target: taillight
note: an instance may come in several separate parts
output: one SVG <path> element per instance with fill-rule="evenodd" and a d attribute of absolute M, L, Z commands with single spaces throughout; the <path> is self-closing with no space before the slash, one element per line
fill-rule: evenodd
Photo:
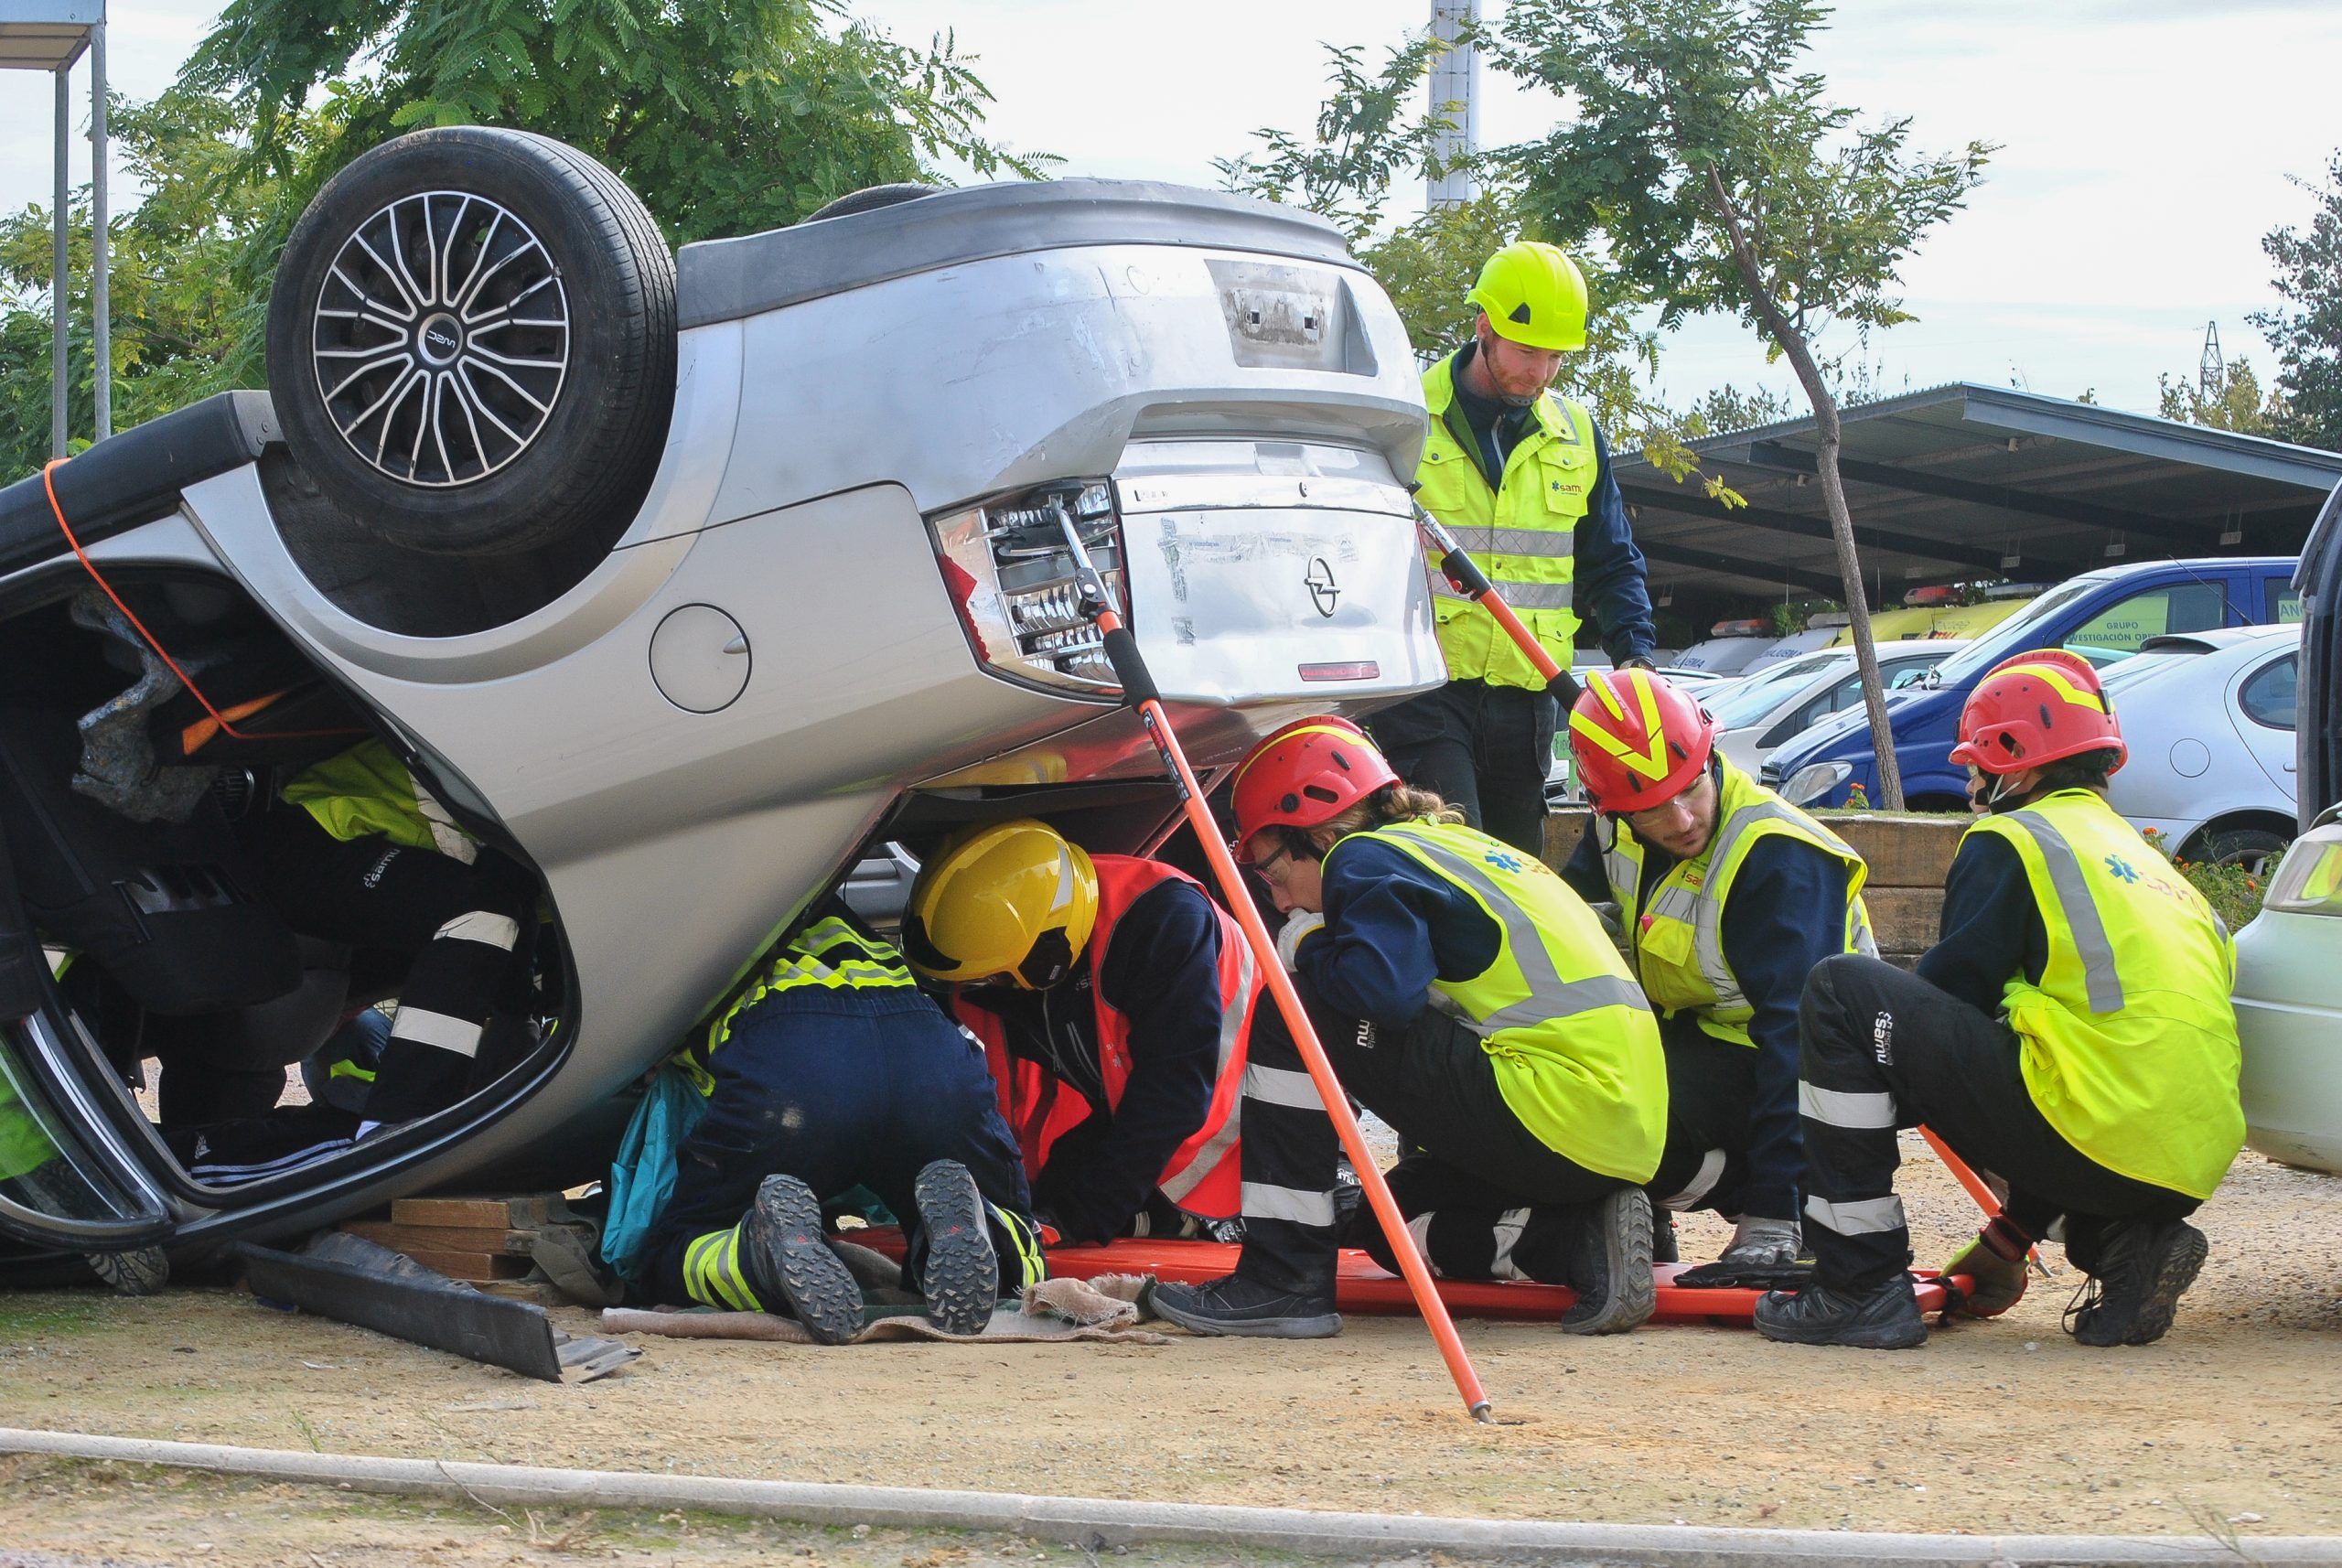
<path fill-rule="evenodd" d="M 1121 534 L 1111 482 L 1101 479 L 1059 482 L 930 521 L 950 594 L 978 659 L 1010 677 L 1107 696 L 1120 691 L 1096 628 L 1081 616 L 1061 519 L 1070 514 L 1107 589 L 1126 619 L 1129 616 Z"/>
<path fill-rule="evenodd" d="M 2303 914 L 2342 915 L 2342 823 L 2327 823 L 2301 837 L 2290 846 L 2272 881 L 2262 907 L 2266 910 Z"/>

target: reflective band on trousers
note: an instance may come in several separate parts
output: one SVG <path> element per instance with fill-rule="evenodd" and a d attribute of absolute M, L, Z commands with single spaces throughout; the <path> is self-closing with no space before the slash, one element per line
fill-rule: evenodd
<path fill-rule="evenodd" d="M 1904 1208 L 1900 1197 L 1892 1195 L 1883 1197 L 1835 1203 L 1810 1195 L 1806 1201 L 1806 1217 L 1842 1236 L 1888 1233 L 1907 1227 Z"/>
<path fill-rule="evenodd" d="M 1395 823 L 1379 831 L 1417 846 L 1440 870 L 1478 895 L 1503 926 L 1514 957 L 1531 990 L 1530 997 L 1488 1014 L 1477 1026 L 1483 1033 L 1529 1026 L 1610 1006 L 1627 1006 L 1648 1013 L 1649 1005 L 1639 985 L 1623 976 L 1594 975 L 1575 982 L 1562 981 L 1541 933 L 1520 908 L 1478 865 L 1432 837 Z"/>
<path fill-rule="evenodd" d="M 1242 1079 L 1242 1094 L 1246 1099 L 1305 1111 L 1322 1111 L 1324 1106 L 1314 1081 L 1306 1072 L 1248 1064 Z"/>
<path fill-rule="evenodd" d="M 1681 1190 L 1660 1200 L 1661 1207 L 1673 1210 L 1688 1211 L 1714 1187 L 1726 1167 L 1729 1159 L 1726 1151 L 1717 1148 L 1707 1150 L 1698 1169 Z"/>
<path fill-rule="evenodd" d="M 2112 947 L 2076 854 L 2064 836 L 2038 811 L 2022 811 L 2009 814 L 2031 832 L 2085 968 L 2087 997 L 2093 1013 L 2114 1013 L 2124 1006 L 2124 991 L 2117 970 Z"/>
<path fill-rule="evenodd" d="M 1885 1092 L 1849 1092 L 1826 1090 L 1800 1080 L 1799 1087 L 1799 1108 L 1803 1116 L 1833 1127 L 1861 1130 L 1894 1129 L 1897 1111 L 1892 1095 Z"/>
<path fill-rule="evenodd" d="M 1266 1184 L 1247 1182 L 1241 1187 L 1241 1211 L 1246 1219 L 1282 1220 L 1306 1225 L 1330 1228 L 1336 1221 L 1335 1197 L 1332 1192 L 1313 1192 Z"/>

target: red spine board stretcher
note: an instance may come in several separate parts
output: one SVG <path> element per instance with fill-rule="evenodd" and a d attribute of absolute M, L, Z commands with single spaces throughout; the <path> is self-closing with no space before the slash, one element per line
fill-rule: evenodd
<path fill-rule="evenodd" d="M 1232 1273 L 1241 1249 L 1235 1244 L 1199 1240 L 1124 1239 L 1097 1246 L 1063 1245 L 1046 1251 L 1052 1276 L 1087 1279 L 1105 1273 L 1153 1274 L 1162 1281 L 1201 1283 Z M 1439 1279 L 1437 1293 L 1456 1317 L 1542 1322 L 1557 1319 L 1576 1298 L 1569 1287 L 1526 1282 L 1473 1282 Z M 1688 1264 L 1657 1264 L 1658 1301 L 1653 1323 L 1747 1325 L 1764 1291 L 1677 1287 L 1671 1282 Z M 1340 1311 L 1370 1315 L 1409 1315 L 1415 1311 L 1405 1280 L 1381 1268 L 1364 1251 L 1345 1248 L 1339 1254 L 1336 1298 Z M 836 1239 L 869 1247 L 898 1261 L 903 1253 L 900 1230 L 886 1228 L 844 1232 Z M 1932 1314 L 1944 1306 L 1945 1290 L 1932 1271 L 1914 1271 L 1914 1283 L 1920 1311 Z"/>

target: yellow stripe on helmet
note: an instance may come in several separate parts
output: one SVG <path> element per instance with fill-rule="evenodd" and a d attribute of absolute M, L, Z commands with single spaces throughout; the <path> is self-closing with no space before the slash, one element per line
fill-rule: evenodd
<path fill-rule="evenodd" d="M 1653 780 L 1664 779 L 1669 770 L 1666 754 L 1666 739 L 1660 719 L 1655 693 L 1644 671 L 1633 670 L 1611 678 L 1625 680 L 1636 690 L 1645 735 L 1649 742 L 1648 750 L 1640 750 L 1595 723 L 1590 717 L 1573 711 L 1570 716 L 1570 732 L 1585 737 L 1636 773 Z M 1626 719 L 1626 710 L 1609 688 L 1609 681 L 1596 673 L 1592 684 L 1617 718 Z"/>
<path fill-rule="evenodd" d="M 2057 666 L 2044 663 L 2011 664 L 1998 672 L 2003 675 L 2026 675 L 2039 680 L 2059 693 L 2068 703 L 2102 714 L 2109 712 L 2102 696 L 2079 686 L 2067 671 Z"/>
<path fill-rule="evenodd" d="M 1285 732 L 1273 737 L 1280 746 L 1313 735 L 1328 735 L 1346 742 L 1361 746 L 1380 756 L 1380 751 L 1358 731 L 1345 725 L 1327 724 L 1306 725 Z M 1271 747 L 1264 743 L 1241 764 L 1230 780 L 1230 789 L 1240 782 L 1252 767 L 1268 755 Z"/>

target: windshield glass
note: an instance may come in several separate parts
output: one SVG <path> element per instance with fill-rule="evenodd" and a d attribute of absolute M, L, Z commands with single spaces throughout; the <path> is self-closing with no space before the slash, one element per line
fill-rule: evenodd
<path fill-rule="evenodd" d="M 1980 675 L 2011 654 L 2034 647 L 2033 629 L 2043 620 L 2058 613 L 2066 606 L 2100 585 L 2078 580 L 2062 585 L 2041 596 L 1938 667 L 1941 685 L 1957 685 Z"/>
<path fill-rule="evenodd" d="M 1793 667 L 1750 679 L 1721 699 L 1707 704 L 1720 727 L 1730 729 L 1755 724 L 1830 669 L 1840 664 L 1851 665 L 1852 659 L 1834 653 L 1813 663 L 1803 660 L 1793 661 Z"/>

